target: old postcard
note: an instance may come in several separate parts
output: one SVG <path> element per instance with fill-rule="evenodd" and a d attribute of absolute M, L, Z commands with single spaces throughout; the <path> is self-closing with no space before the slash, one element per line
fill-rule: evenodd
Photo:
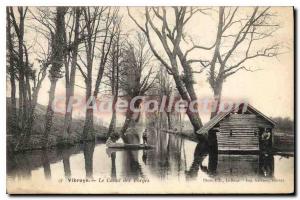
<path fill-rule="evenodd" d="M 294 11 L 292 7 L 99 7 L 6 7 L 6 96 L 7 190 L 8 194 L 294 194 L 294 155 Z"/>

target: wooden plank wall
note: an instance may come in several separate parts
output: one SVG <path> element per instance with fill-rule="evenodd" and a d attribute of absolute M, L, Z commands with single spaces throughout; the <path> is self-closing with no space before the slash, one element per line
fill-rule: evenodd
<path fill-rule="evenodd" d="M 259 171 L 259 155 L 237 155 L 219 154 L 218 157 L 218 164 L 217 171 L 218 175 L 226 177 L 231 176 L 235 176 L 239 177 L 244 176 L 257 176 Z"/>
<path fill-rule="evenodd" d="M 258 131 L 259 133 L 258 124 L 262 121 L 253 114 L 232 114 L 220 122 L 220 131 L 217 135 L 218 146 L 218 150 L 229 151 L 255 151 L 259 150 L 259 140 Z M 232 131 L 232 136 L 230 136 L 230 131 Z M 257 134 L 255 137 L 255 130 Z"/>

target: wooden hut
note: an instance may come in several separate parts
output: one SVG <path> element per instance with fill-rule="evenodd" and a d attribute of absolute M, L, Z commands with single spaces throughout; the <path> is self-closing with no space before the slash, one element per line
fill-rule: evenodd
<path fill-rule="evenodd" d="M 226 151 L 239 151 L 237 152 L 253 151 L 268 150 L 272 148 L 273 129 L 275 125 L 275 122 L 250 105 L 245 105 L 241 104 L 238 108 L 234 107 L 228 111 L 219 113 L 201 128 L 198 132 L 200 134 L 208 134 L 209 144 L 213 146 L 216 146 L 219 152 Z"/>

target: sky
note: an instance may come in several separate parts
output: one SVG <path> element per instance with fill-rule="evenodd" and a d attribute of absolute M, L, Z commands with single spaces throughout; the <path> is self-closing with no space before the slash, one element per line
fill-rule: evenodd
<path fill-rule="evenodd" d="M 287 117 L 294 118 L 294 62 L 293 58 L 294 54 L 293 49 L 293 11 L 292 7 L 272 7 L 271 10 L 277 15 L 273 20 L 280 24 L 280 28 L 275 32 L 273 37 L 265 41 L 266 44 L 278 41 L 282 42 L 282 48 L 284 53 L 275 58 L 258 58 L 246 64 L 252 67 L 259 68 L 260 70 L 253 72 L 240 71 L 227 79 L 223 86 L 222 99 L 245 99 L 252 105 L 265 114 L 270 117 Z M 208 15 L 198 14 L 194 16 L 185 29 L 185 34 L 193 38 L 194 43 L 208 46 L 214 42 L 217 28 L 217 8 L 215 7 Z M 212 91 L 207 81 L 206 72 L 199 74 L 195 74 L 195 88 L 198 98 L 212 97 Z M 122 29 L 131 37 L 138 29 L 127 14 L 127 9 L 121 6 L 119 14 L 123 15 Z M 48 93 L 50 84 L 48 76 L 43 83 L 39 96 L 38 102 L 43 105 L 47 105 L 48 101 Z M 46 41 L 31 28 L 27 28 L 25 38 L 26 42 L 33 44 L 36 37 L 42 44 Z M 131 7 L 130 11 L 137 21 L 142 23 L 144 19 L 142 13 L 144 9 L 142 6 L 137 8 Z M 58 81 L 56 92 L 56 96 L 64 95 L 64 80 L 63 78 Z M 191 54 L 191 58 L 210 57 L 210 52 L 196 51 Z M 158 39 L 153 36 L 153 41 L 155 46 L 163 56 L 163 50 L 159 43 Z M 84 87 L 84 83 L 77 70 L 76 79 L 76 84 Z M 254 8 L 244 7 L 239 9 L 240 15 L 246 14 Z M 84 95 L 85 90 L 77 86 L 74 91 L 78 95 Z M 106 114 L 98 116 L 106 122 L 110 121 L 110 114 Z M 209 119 L 209 114 L 200 114 L 204 122 Z M 36 66 L 35 57 L 33 54 L 30 59 Z M 10 87 L 7 80 L 7 96 L 9 96 Z M 27 20 L 28 27 L 32 26 L 32 20 Z M 193 69 L 198 70 L 200 65 L 193 65 Z M 75 117 L 84 115 L 82 113 L 74 113 Z M 34 14 L 36 8 L 30 8 Z M 189 44 L 185 44 L 184 48 L 187 48 Z M 95 69 L 99 68 L 95 62 Z M 258 46 L 265 44 L 257 44 Z"/>

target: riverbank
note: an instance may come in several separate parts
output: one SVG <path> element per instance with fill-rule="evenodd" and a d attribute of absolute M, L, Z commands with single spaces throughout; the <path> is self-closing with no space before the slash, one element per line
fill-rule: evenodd
<path fill-rule="evenodd" d="M 10 127 L 10 123 L 9 122 L 11 118 L 11 111 L 10 104 L 11 103 L 7 102 L 7 131 L 6 129 L 7 137 L 7 151 L 24 151 L 42 149 L 43 135 L 44 130 L 45 120 L 46 107 L 42 105 L 38 104 L 35 110 L 36 118 L 33 125 L 32 132 L 30 139 L 28 144 L 24 145 L 25 144 L 19 145 L 22 147 L 16 148 L 16 144 L 18 143 L 18 136 L 22 133 L 18 133 Z M 70 133 L 69 135 L 64 135 L 64 114 L 55 113 L 53 117 L 53 124 L 49 135 L 47 148 L 51 148 L 59 146 L 72 146 L 81 142 L 82 140 L 83 129 L 85 121 L 84 119 L 73 118 Z M 95 140 L 105 140 L 107 137 L 107 133 L 108 129 L 100 124 L 94 122 Z"/>

